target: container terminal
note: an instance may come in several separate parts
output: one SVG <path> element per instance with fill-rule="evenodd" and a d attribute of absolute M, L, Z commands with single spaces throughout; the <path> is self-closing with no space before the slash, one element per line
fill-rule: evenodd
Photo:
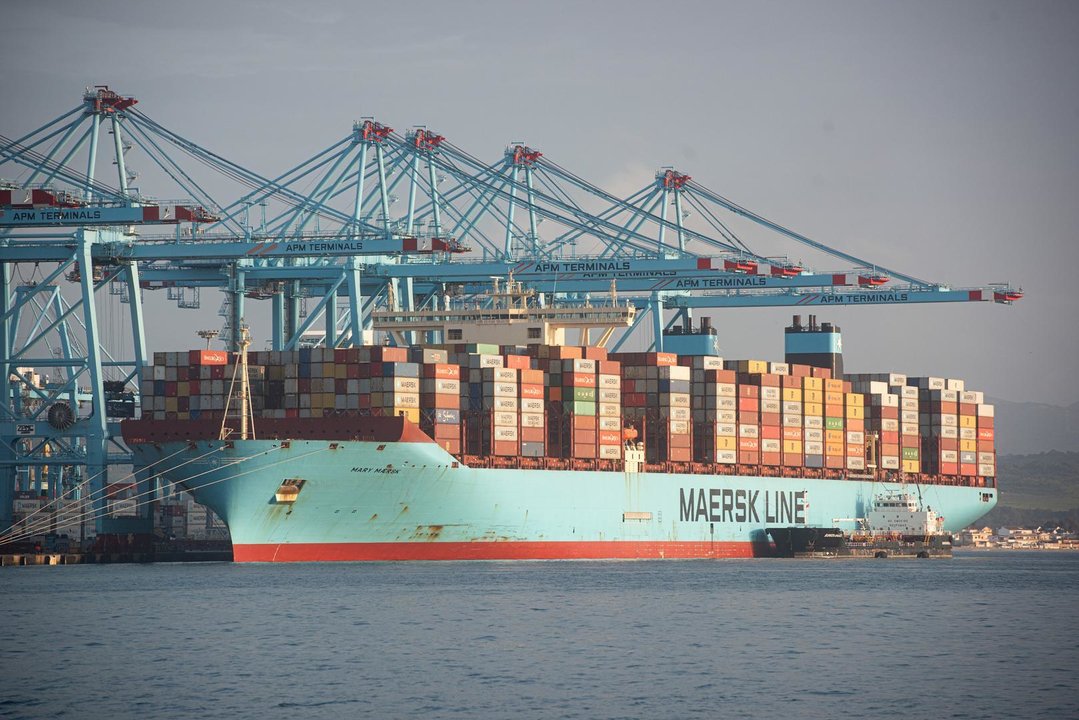
<path fill-rule="evenodd" d="M 87 89 L 77 107 L 15 140 L 0 135 L 0 377 L 5 378 L 4 418 L 0 419 L 0 546 L 58 542 L 57 529 L 79 527 L 78 543 L 146 557 L 161 540 L 179 489 L 210 509 L 182 511 L 210 536 L 228 526 L 238 560 L 498 557 L 715 557 L 767 553 L 769 518 L 789 525 L 856 526 L 893 492 L 912 493 L 956 530 L 988 511 L 997 499 L 992 406 L 958 379 L 844 371 L 839 328 L 800 314 L 826 307 L 965 302 L 1015 303 L 1023 292 L 1005 283 L 963 288 L 920 279 L 809 238 L 726 199 L 683 172 L 664 167 L 629 197 L 616 197 L 519 141 L 493 163 L 482 162 L 425 126 L 399 132 L 372 119 L 356 121 L 346 136 L 294 168 L 265 177 L 151 119 L 133 97 L 99 86 Z M 783 362 L 723 359 L 717 310 L 787 306 L 799 312 L 786 330 Z M 188 313 L 201 309 L 204 288 L 221 292 L 220 328 L 203 332 L 206 348 L 154 352 L 147 347 L 144 295 L 156 291 Z M 246 320 L 255 304 L 269 310 L 267 350 L 251 350 Z M 180 200 L 158 200 L 132 184 L 143 172 Z M 345 528 L 339 517 L 378 507 L 362 524 Z M 265 537 L 251 531 L 272 512 Z M 301 447 L 319 460 L 298 463 Z"/>

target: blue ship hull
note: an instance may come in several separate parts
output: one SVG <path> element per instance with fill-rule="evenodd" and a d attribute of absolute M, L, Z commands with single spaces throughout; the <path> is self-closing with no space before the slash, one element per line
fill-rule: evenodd
<path fill-rule="evenodd" d="M 230 528 L 236 561 L 298 561 L 749 557 L 771 555 L 774 551 L 764 528 L 771 526 L 830 526 L 853 531 L 875 496 L 892 489 L 912 492 L 944 518 L 944 531 L 957 532 L 996 506 L 997 488 L 889 483 L 869 480 L 555 470 L 469 468 L 432 442 L 404 442 L 300 440 L 197 440 L 135 444 L 137 462 L 190 490 L 197 501 L 216 512 Z M 279 495 L 282 485 L 299 489 L 292 497 Z"/>

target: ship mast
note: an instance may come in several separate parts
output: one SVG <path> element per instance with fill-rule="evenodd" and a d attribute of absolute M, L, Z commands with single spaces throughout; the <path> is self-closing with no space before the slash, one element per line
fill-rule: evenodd
<path fill-rule="evenodd" d="M 237 373 L 240 374 L 239 408 L 240 422 L 239 440 L 256 439 L 253 420 L 253 408 L 249 382 L 248 363 L 248 349 L 251 343 L 250 333 L 245 324 L 241 329 L 239 361 L 235 367 L 228 398 L 230 402 L 232 397 L 232 390 L 235 386 Z M 228 416 L 228 402 L 226 406 L 218 438 L 223 441 L 233 431 L 226 427 Z M 248 430 L 250 425 L 250 439 Z"/>

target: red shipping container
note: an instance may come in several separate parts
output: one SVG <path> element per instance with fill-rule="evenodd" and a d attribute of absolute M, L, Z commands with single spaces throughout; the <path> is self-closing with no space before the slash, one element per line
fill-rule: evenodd
<path fill-rule="evenodd" d="M 444 439 L 440 439 L 436 442 L 442 449 L 451 454 L 455 455 L 459 455 L 461 451 L 460 439 L 452 439 L 446 438 Z"/>
<path fill-rule="evenodd" d="M 782 439 L 787 440 L 802 440 L 803 436 L 802 428 L 796 427 L 782 427 Z"/>
<path fill-rule="evenodd" d="M 455 380 L 460 380 L 460 365 L 452 364 L 435 363 L 422 366 L 422 371 L 423 377 L 428 378 Z"/>
<path fill-rule="evenodd" d="M 900 455 L 900 448 L 898 444 L 881 443 L 880 450 L 882 456 L 887 456 L 894 457 Z"/>
<path fill-rule="evenodd" d="M 811 367 L 811 373 L 812 377 L 826 379 L 831 379 L 832 375 L 831 370 L 827 368 Z"/>
<path fill-rule="evenodd" d="M 788 467 L 800 467 L 804 465 L 804 456 L 799 453 L 782 453 L 782 465 Z"/>
<path fill-rule="evenodd" d="M 523 384 L 519 386 L 519 393 L 521 398 L 528 399 L 543 399 L 544 395 L 544 386 L 541 384 Z M 552 396 L 551 400 L 561 400 L 561 393 L 559 392 L 557 398 Z M 559 388 L 552 388 L 553 391 Z"/>
<path fill-rule="evenodd" d="M 177 382 L 173 381 L 167 381 L 165 384 L 165 395 L 168 397 L 172 397 L 176 396 L 177 392 Z"/>
<path fill-rule="evenodd" d="M 525 385 L 527 384 L 543 386 L 544 382 L 544 374 L 543 370 L 533 369 L 521 369 L 519 376 L 519 380 L 520 384 Z"/>
<path fill-rule="evenodd" d="M 752 412 L 757 412 L 759 409 L 759 402 L 757 398 L 753 397 L 746 397 L 742 396 L 738 398 L 738 407 L 739 411 Z"/>
<path fill-rule="evenodd" d="M 597 374 L 616 375 L 621 375 L 621 363 L 613 360 L 599 360 L 597 363 Z"/>
<path fill-rule="evenodd" d="M 825 455 L 825 467 L 832 469 L 844 469 L 846 460 L 844 456 L 831 456 Z"/>
<path fill-rule="evenodd" d="M 990 428 L 979 427 L 977 431 L 977 439 L 980 441 L 990 441 L 990 442 L 994 440 L 994 430 Z"/>
<path fill-rule="evenodd" d="M 864 432 L 865 428 L 865 422 L 861 419 L 847 419 L 845 423 L 847 431 Z"/>
<path fill-rule="evenodd" d="M 192 374 L 188 367 L 176 367 L 177 381 L 188 381 Z M 198 378 L 198 370 L 196 367 L 195 370 L 194 376 Z"/>
<path fill-rule="evenodd" d="M 760 452 L 760 462 L 762 465 L 773 466 L 777 466 L 781 465 L 781 453 L 777 452 Z"/>
<path fill-rule="evenodd" d="M 223 366 L 227 364 L 228 356 L 227 352 L 219 350 L 191 350 L 189 353 L 189 365 Z"/>
<path fill-rule="evenodd" d="M 286 418 L 295 418 L 299 417 L 299 410 L 295 408 L 285 409 L 285 414 Z"/>
<path fill-rule="evenodd" d="M 670 448 L 692 448 L 692 436 L 688 434 L 670 434 L 668 438 L 668 444 Z"/>
<path fill-rule="evenodd" d="M 519 454 L 519 446 L 518 442 L 514 441 L 495 440 L 493 443 L 493 450 L 492 454 L 498 456 L 514 456 Z"/>
<path fill-rule="evenodd" d="M 334 357 L 333 361 L 337 364 L 346 364 L 348 361 L 348 349 L 334 349 Z"/>
<path fill-rule="evenodd" d="M 979 440 L 977 443 L 977 452 L 994 452 L 995 450 L 993 441 L 988 441 Z"/>
<path fill-rule="evenodd" d="M 977 475 L 977 464 L 960 463 L 959 468 L 959 474 L 962 476 L 973 476 Z"/>
<path fill-rule="evenodd" d="M 583 359 L 600 360 L 606 360 L 608 357 L 608 351 L 606 348 L 591 346 L 582 347 Z"/>
<path fill-rule="evenodd" d="M 299 378 L 297 381 L 297 386 L 299 394 L 307 394 L 311 392 L 310 388 L 311 384 L 309 378 Z"/>
<path fill-rule="evenodd" d="M 436 394 L 426 393 L 420 395 L 420 407 L 424 409 L 446 409 L 455 410 L 460 409 L 461 401 L 461 396 L 454 394 Z"/>
<path fill-rule="evenodd" d="M 762 412 L 760 415 L 760 422 L 762 426 L 780 426 L 782 422 L 781 415 L 778 413 L 772 413 Z"/>
<path fill-rule="evenodd" d="M 433 425 L 433 437 L 435 440 L 454 439 L 459 439 L 461 432 L 461 426 L 458 424 L 438 423 Z"/>
<path fill-rule="evenodd" d="M 784 434 L 779 426 L 761 424 L 760 431 L 760 437 L 764 439 L 782 439 Z M 800 439 L 800 432 L 798 439 Z"/>
<path fill-rule="evenodd" d="M 546 438 L 546 429 L 542 427 L 523 427 L 519 430 L 521 442 L 544 442 Z"/>
<path fill-rule="evenodd" d="M 738 460 L 739 464 L 748 465 L 755 465 L 759 464 L 760 457 L 760 453 L 756 451 L 739 450 L 738 455 Z"/>
<path fill-rule="evenodd" d="M 585 459 L 594 459 L 597 455 L 597 447 L 593 444 L 575 444 L 573 447 L 573 457 Z"/>
<path fill-rule="evenodd" d="M 597 420 L 595 416 L 573 415 L 571 425 L 575 431 L 580 430 L 596 430 L 597 426 Z"/>
<path fill-rule="evenodd" d="M 690 462 L 692 459 L 692 454 L 690 448 L 686 447 L 671 447 L 668 451 L 668 461 L 673 462 Z"/>
<path fill-rule="evenodd" d="M 363 379 L 372 377 L 371 367 L 371 363 L 366 362 L 356 366 L 356 373 L 358 378 Z"/>
<path fill-rule="evenodd" d="M 960 415 L 975 416 L 976 414 L 977 405 L 973 403 L 964 403 L 960 402 L 958 406 L 959 410 L 958 411 Z"/>
<path fill-rule="evenodd" d="M 408 349 L 404 348 L 384 346 L 373 346 L 371 349 L 371 357 L 373 361 L 382 362 L 408 362 Z"/>
<path fill-rule="evenodd" d="M 511 369 L 530 369 L 531 365 L 531 358 L 526 355 L 504 355 L 504 367 Z"/>
<path fill-rule="evenodd" d="M 737 373 L 732 370 L 716 369 L 714 370 L 704 370 L 705 384 L 728 383 L 736 383 Z"/>
<path fill-rule="evenodd" d="M 557 386 L 552 386 L 547 389 L 548 395 L 548 399 L 553 402 L 562 402 L 562 388 Z M 522 393 L 522 397 L 530 397 L 525 395 L 524 395 Z"/>
<path fill-rule="evenodd" d="M 201 386 L 199 380 L 189 380 L 189 391 L 191 395 L 197 395 L 201 394 Z"/>
<path fill-rule="evenodd" d="M 347 394 L 347 379 L 335 379 L 334 384 L 334 388 L 335 394 L 339 395 L 343 395 Z"/>
<path fill-rule="evenodd" d="M 890 431 L 882 430 L 880 433 L 880 439 L 882 444 L 893 445 L 898 446 L 899 442 L 899 435 L 898 431 Z"/>
<path fill-rule="evenodd" d="M 739 451 L 759 451 L 759 442 L 758 438 L 754 438 L 740 437 L 738 441 L 738 447 Z"/>
<path fill-rule="evenodd" d="M 643 393 L 623 393 L 622 398 L 622 403 L 624 406 L 637 407 L 643 407 L 646 403 L 646 395 Z"/>
<path fill-rule="evenodd" d="M 177 398 L 177 410 L 180 412 L 185 412 L 189 411 L 190 407 L 190 401 L 189 397 L 183 396 Z"/>
<path fill-rule="evenodd" d="M 592 374 L 578 373 L 564 373 L 562 376 L 562 387 L 571 387 L 596 388 L 596 375 Z"/>
<path fill-rule="evenodd" d="M 738 412 L 738 420 L 739 424 L 748 425 L 759 425 L 760 417 L 758 413 L 754 412 Z"/>
<path fill-rule="evenodd" d="M 737 387 L 738 398 L 759 398 L 759 387 L 753 385 L 739 384 Z"/>
<path fill-rule="evenodd" d="M 598 438 L 598 443 L 606 445 L 621 445 L 622 435 L 619 431 L 599 431 Z"/>
<path fill-rule="evenodd" d="M 587 444 L 596 444 L 597 436 L 597 432 L 594 430 L 582 430 L 574 429 L 572 432 L 572 441 L 574 445 Z"/>

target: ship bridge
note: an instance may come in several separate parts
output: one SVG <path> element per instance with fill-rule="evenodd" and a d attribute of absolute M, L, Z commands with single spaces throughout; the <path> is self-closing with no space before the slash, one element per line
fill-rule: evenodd
<path fill-rule="evenodd" d="M 482 296 L 480 302 L 457 308 L 392 311 L 376 311 L 371 314 L 374 330 L 388 332 L 398 345 L 409 345 L 407 333 L 439 333 L 442 342 L 484 342 L 498 344 L 534 344 L 567 345 L 567 330 L 577 331 L 580 345 L 605 346 L 615 330 L 632 326 L 636 318 L 637 308 L 630 302 L 619 304 L 614 286 L 603 304 L 594 304 L 589 300 L 576 305 L 562 301 L 555 308 L 537 304 L 535 291 L 526 288 L 511 276 L 503 284 L 495 277 L 492 289 Z"/>

